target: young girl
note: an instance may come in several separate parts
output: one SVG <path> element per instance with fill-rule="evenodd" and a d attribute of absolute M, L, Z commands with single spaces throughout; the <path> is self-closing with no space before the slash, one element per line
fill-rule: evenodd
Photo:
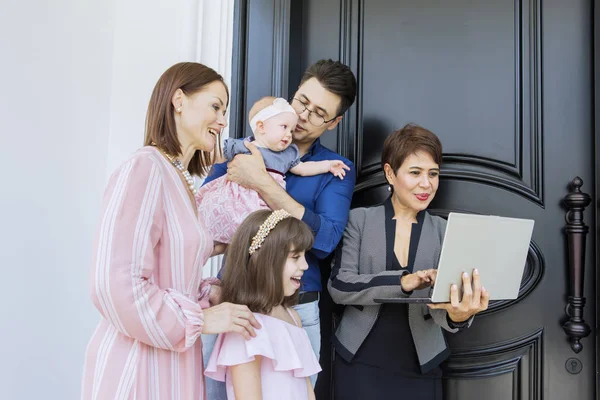
<path fill-rule="evenodd" d="M 224 161 L 231 161 L 237 154 L 250 153 L 243 141 L 252 140 L 262 154 L 267 169 L 272 177 L 285 189 L 284 175 L 288 172 L 303 176 L 311 176 L 330 172 L 341 179 L 345 176 L 345 171 L 350 169 L 340 160 L 326 160 L 314 162 L 301 162 L 298 147 L 292 144 L 292 133 L 296 125 L 298 117 L 291 105 L 282 98 L 266 97 L 255 103 L 249 113 L 250 123 L 254 136 L 247 139 L 226 139 L 223 148 Z M 253 211 L 269 208 L 257 192 L 229 181 L 223 176 L 201 187 L 196 195 L 200 217 L 206 224 L 216 242 L 230 243 L 234 233 L 243 220 Z"/>
<path fill-rule="evenodd" d="M 296 302 L 302 276 L 307 267 L 304 253 L 312 246 L 313 236 L 308 226 L 283 210 L 274 211 L 260 210 L 249 215 L 236 232 L 228 250 L 221 294 L 221 301 L 247 305 L 262 326 L 250 340 L 246 340 L 240 333 L 228 333 L 219 335 L 204 374 L 213 379 L 226 382 L 227 399 L 298 400 L 315 399 L 314 392 L 309 377 L 322 370 L 312 348 L 307 334 L 301 326 L 298 314 L 291 307 Z"/>

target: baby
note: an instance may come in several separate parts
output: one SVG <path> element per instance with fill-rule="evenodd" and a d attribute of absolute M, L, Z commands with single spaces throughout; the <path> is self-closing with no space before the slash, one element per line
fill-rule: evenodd
<path fill-rule="evenodd" d="M 251 139 L 261 153 L 267 170 L 272 177 L 285 189 L 285 174 L 289 171 L 294 174 L 308 176 L 330 173 L 341 179 L 350 168 L 339 160 L 327 160 L 312 162 L 302 162 L 299 150 L 292 142 L 292 133 L 299 118 L 291 105 L 284 98 L 264 97 L 255 103 L 249 112 L 250 124 L 254 136 L 246 139 L 226 139 L 223 148 L 224 161 L 230 161 L 238 154 L 249 154 L 250 152 L 243 142 Z M 196 195 L 200 218 L 205 224 L 217 242 L 230 243 L 236 229 L 248 215 L 257 210 L 270 209 L 257 192 L 227 180 L 225 175 L 201 187 Z"/>

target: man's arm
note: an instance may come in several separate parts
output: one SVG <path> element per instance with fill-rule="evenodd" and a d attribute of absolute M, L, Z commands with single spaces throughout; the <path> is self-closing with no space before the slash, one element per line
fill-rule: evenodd
<path fill-rule="evenodd" d="M 313 247 L 311 251 L 314 255 L 320 259 L 324 259 L 335 250 L 343 235 L 347 222 L 356 178 L 354 165 L 350 164 L 350 169 L 343 180 L 332 178 L 321 191 L 315 202 L 314 211 L 309 210 L 305 210 L 302 220 L 310 226 L 315 236 Z"/>
<path fill-rule="evenodd" d="M 228 179 L 258 192 L 271 209 L 284 209 L 294 216 L 308 224 L 315 236 L 315 241 L 311 252 L 322 260 L 335 250 L 343 234 L 348 218 L 355 181 L 355 170 L 352 164 L 344 180 L 332 179 L 323 189 L 316 200 L 314 212 L 306 209 L 292 198 L 278 183 L 273 180 L 266 170 L 261 154 L 252 144 L 248 142 L 247 146 L 251 151 L 251 155 L 238 155 L 228 165 Z"/>
<path fill-rule="evenodd" d="M 204 185 L 226 174 L 227 172 L 227 162 L 231 160 L 237 154 L 248 154 L 250 153 L 244 143 L 248 140 L 242 139 L 238 139 L 228 138 L 224 140 L 223 149 L 219 148 L 219 150 L 215 155 L 215 163 L 212 167 L 209 173 L 201 185 Z"/>
<path fill-rule="evenodd" d="M 271 177 L 267 171 L 261 154 L 254 144 L 246 141 L 246 145 L 251 152 L 251 155 L 238 155 L 226 166 L 227 179 L 258 192 L 270 208 L 274 210 L 279 209 L 284 209 L 297 219 L 302 219 L 304 215 L 305 210 L 303 206 L 297 202 Z"/>
<path fill-rule="evenodd" d="M 365 212 L 359 209 L 354 211 L 346 227 L 343 240 L 336 251 L 335 262 L 328 283 L 328 289 L 334 303 L 344 305 L 376 305 L 374 298 L 407 297 L 412 293 L 404 291 L 402 285 L 402 277 L 408 273 L 402 270 L 385 271 L 377 273 L 366 273 L 373 270 L 372 259 L 369 257 L 369 264 L 361 263 L 361 255 L 364 229 L 368 227 Z M 380 232 L 383 238 L 384 232 Z"/>

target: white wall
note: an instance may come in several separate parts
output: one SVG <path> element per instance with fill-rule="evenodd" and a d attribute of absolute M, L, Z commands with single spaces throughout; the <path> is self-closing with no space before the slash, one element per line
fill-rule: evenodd
<path fill-rule="evenodd" d="M 184 60 L 203 60 L 202 35 L 211 24 L 221 20 L 219 42 L 231 29 L 233 0 L 216 1 L 188 0 L 165 1 L 115 0 L 34 0 L 7 4 L 0 10 L 0 132 L 1 136 L 0 179 L 2 186 L 0 198 L 0 249 L 2 270 L 0 296 L 0 399 L 79 399 L 81 372 L 86 344 L 99 318 L 89 299 L 89 275 L 93 238 L 107 174 L 142 143 L 145 110 L 151 90 L 159 75 L 173 63 Z M 229 35 L 229 59 L 213 49 L 207 62 L 224 74 L 230 64 L 230 39 Z M 218 15 L 220 19 L 210 18 L 210 24 L 202 21 L 210 15 Z"/>
<path fill-rule="evenodd" d="M 0 299 L 0 399 L 74 399 L 79 396 L 80 376 L 85 346 L 97 319 L 88 294 L 88 276 L 94 228 L 97 220 L 105 174 L 108 139 L 112 51 L 113 47 L 114 1 L 68 0 L 12 2 L 0 12 L 0 126 L 1 134 L 0 181 L 3 187 L 0 199 L 0 249 L 2 268 Z"/>

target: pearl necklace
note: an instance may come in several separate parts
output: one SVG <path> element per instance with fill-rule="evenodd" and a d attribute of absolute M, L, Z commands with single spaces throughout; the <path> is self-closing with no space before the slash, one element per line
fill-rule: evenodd
<path fill-rule="evenodd" d="M 171 163 L 183 176 L 185 180 L 188 185 L 189 190 L 191 191 L 193 195 L 197 195 L 197 191 L 194 184 L 194 179 L 191 175 L 187 169 L 185 169 L 183 165 L 179 159 L 161 150 L 162 153 L 168 158 Z M 154 143 L 152 144 L 160 150 Z"/>

